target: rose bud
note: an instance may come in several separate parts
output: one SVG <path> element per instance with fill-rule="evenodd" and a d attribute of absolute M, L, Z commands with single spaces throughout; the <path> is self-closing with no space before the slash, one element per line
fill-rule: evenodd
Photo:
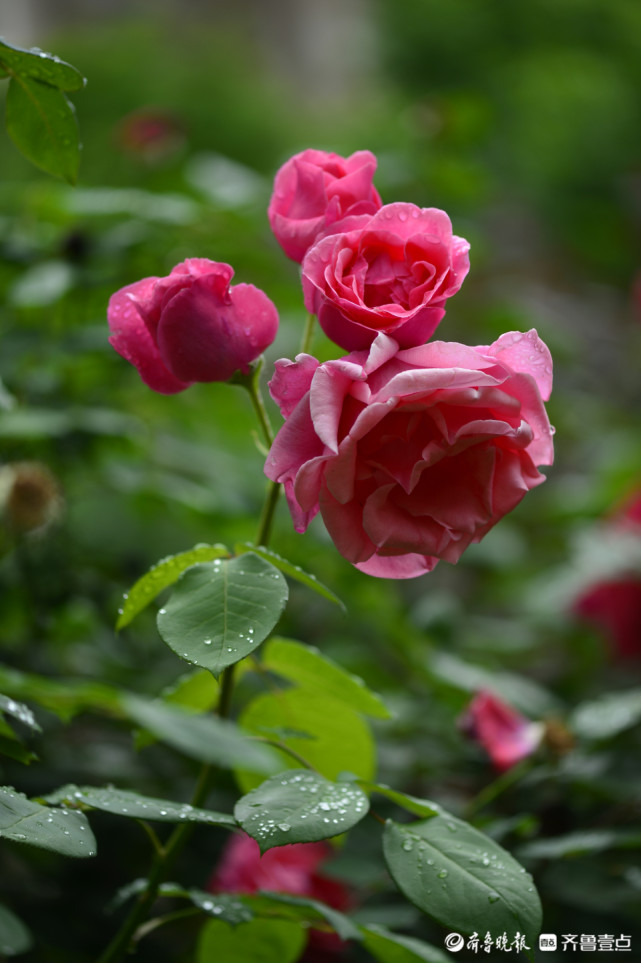
<path fill-rule="evenodd" d="M 237 370 L 247 374 L 250 365 L 274 340 L 278 326 L 278 314 L 274 305 L 264 292 L 250 284 L 229 285 L 234 273 L 229 265 L 195 257 L 175 266 L 166 278 L 149 277 L 122 288 L 109 299 L 108 320 L 111 333 L 110 342 L 117 352 L 137 368 L 144 382 L 156 392 L 171 394 L 184 390 L 195 382 L 228 381 Z"/>
<path fill-rule="evenodd" d="M 359 151 L 346 158 L 319 150 L 307 149 L 289 159 L 276 174 L 273 192 L 268 209 L 268 216 L 273 233 L 287 256 L 299 263 L 319 235 L 347 216 L 366 214 L 372 214 L 381 207 L 381 198 L 371 182 L 378 162 L 370 151 Z"/>

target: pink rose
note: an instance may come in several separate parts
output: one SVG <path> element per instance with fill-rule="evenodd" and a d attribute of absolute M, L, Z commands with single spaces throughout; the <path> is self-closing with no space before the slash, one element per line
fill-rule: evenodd
<path fill-rule="evenodd" d="M 460 721 L 460 725 L 465 734 L 478 742 L 487 752 L 494 766 L 501 771 L 506 770 L 533 753 L 541 743 L 544 731 L 542 723 L 531 722 L 510 706 L 488 691 L 481 691 L 473 699 Z"/>
<path fill-rule="evenodd" d="M 456 343 L 436 342 L 400 351 L 394 339 L 380 333 L 370 348 L 321 365 L 309 355 L 299 355 L 295 362 L 279 360 L 270 389 L 286 420 L 272 446 L 264 469 L 269 478 L 283 482 L 296 529 L 301 533 L 319 510 L 338 551 L 364 573 L 389 578 L 411 578 L 432 570 L 440 558 L 455 563 L 469 544 L 478 541 L 533 488 L 545 480 L 536 468 L 553 462 L 552 432 L 543 403 L 551 391 L 551 358 L 536 332 L 503 334 L 491 347 L 470 347 Z"/>
<path fill-rule="evenodd" d="M 370 151 L 358 151 L 347 158 L 315 149 L 307 149 L 288 160 L 276 174 L 273 192 L 268 209 L 268 216 L 273 233 L 287 256 L 299 263 L 319 234 L 348 215 L 372 214 L 381 207 L 381 198 L 371 182 L 378 162 Z"/>
<path fill-rule="evenodd" d="M 445 212 L 432 208 L 422 209 L 410 203 L 399 203 L 385 205 L 372 216 L 353 219 L 338 233 L 322 238 L 308 251 L 302 266 L 302 280 L 306 308 L 318 316 L 319 323 L 329 338 L 347 350 L 358 350 L 368 347 L 379 332 L 392 335 L 401 347 L 412 347 L 428 340 L 445 314 L 445 301 L 458 291 L 469 270 L 469 242 L 452 234 L 451 221 Z"/>
<path fill-rule="evenodd" d="M 249 363 L 257 358 L 275 338 L 278 326 L 278 314 L 274 305 L 264 292 L 250 284 L 229 285 L 234 272 L 228 264 L 198 258 L 186 260 L 174 267 L 169 276 L 145 278 L 119 290 L 110 299 L 107 313 L 111 336 L 109 340 L 116 351 L 137 368 L 144 382 L 155 391 L 170 394 L 184 390 L 195 382 L 227 381 L 237 370 L 247 372 Z"/>

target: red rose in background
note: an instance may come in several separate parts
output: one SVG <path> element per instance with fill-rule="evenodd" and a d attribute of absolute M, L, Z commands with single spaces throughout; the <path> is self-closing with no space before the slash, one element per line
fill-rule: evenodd
<path fill-rule="evenodd" d="M 540 744 L 543 734 L 543 725 L 529 720 L 489 691 L 483 690 L 475 696 L 460 721 L 460 726 L 466 735 L 478 742 L 486 751 L 496 769 L 503 771 L 508 769 L 534 752 Z"/>
<path fill-rule="evenodd" d="M 329 338 L 347 350 L 359 350 L 368 347 L 380 331 L 391 335 L 402 348 L 426 343 L 444 316 L 446 300 L 458 291 L 469 270 L 468 241 L 452 234 L 452 226 L 447 213 L 434 208 L 422 209 L 413 204 L 399 202 L 384 206 L 372 216 L 352 219 L 338 232 L 322 238 L 307 252 L 301 268 L 306 309 L 318 316 L 319 323 Z"/>
<path fill-rule="evenodd" d="M 195 382 L 227 381 L 237 370 L 247 372 L 249 363 L 256 359 L 275 338 L 278 327 L 278 314 L 274 305 L 264 292 L 250 284 L 229 285 L 234 273 L 229 265 L 200 258 L 189 259 L 174 267 L 168 277 L 148 277 L 121 289 L 109 298 L 108 319 L 111 333 L 110 342 L 117 352 L 137 368 L 144 382 L 156 392 L 171 394 L 184 390 Z"/>
<path fill-rule="evenodd" d="M 624 659 L 641 658 L 641 571 L 619 571 L 610 578 L 602 578 L 587 587 L 574 601 L 572 609 L 575 614 L 598 627 L 608 639 L 613 651 Z M 611 533 L 620 532 L 627 540 L 637 535 L 641 547 L 641 491 L 636 490 L 617 507 L 608 520 L 607 525 Z"/>
<path fill-rule="evenodd" d="M 307 149 L 289 159 L 276 174 L 273 192 L 268 209 L 268 216 L 273 233 L 287 256 L 299 263 L 320 234 L 347 216 L 374 213 L 381 205 L 381 198 L 371 182 L 378 162 L 370 151 L 359 151 L 346 158 L 319 150 Z"/>
<path fill-rule="evenodd" d="M 321 867 L 332 857 L 332 848 L 323 842 L 293 844 L 270 849 L 261 858 L 258 843 L 246 834 L 231 836 L 224 849 L 218 866 L 208 883 L 208 890 L 215 893 L 226 892 L 234 894 L 253 893 L 261 890 L 285 893 L 316 899 L 340 911 L 348 910 L 352 904 L 351 894 L 343 884 L 324 875 Z M 342 942 L 336 935 L 312 931 L 309 950 L 304 959 L 322 959 L 324 953 L 334 955 L 341 950 Z"/>
<path fill-rule="evenodd" d="M 550 396 L 552 371 L 549 352 L 535 332 L 505 334 L 489 347 L 472 348 L 458 343 L 436 342 L 400 351 L 394 339 L 380 333 L 370 349 L 322 364 L 309 355 L 278 361 L 270 389 L 286 420 L 268 455 L 264 471 L 271 480 L 283 482 L 296 529 L 302 533 L 319 510 L 338 551 L 359 569 L 371 575 L 388 578 L 411 578 L 432 570 L 440 558 L 455 563 L 469 544 L 478 541 L 533 488 L 545 480 L 536 468 L 553 462 L 552 431 L 542 402 Z"/>

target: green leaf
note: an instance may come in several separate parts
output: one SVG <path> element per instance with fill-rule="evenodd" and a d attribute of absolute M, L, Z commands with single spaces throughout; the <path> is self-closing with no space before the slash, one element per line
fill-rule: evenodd
<path fill-rule="evenodd" d="M 370 808 L 367 796 L 352 783 L 331 782 L 310 770 L 300 769 L 281 774 L 266 781 L 239 800 L 234 808 L 234 816 L 245 831 L 258 842 L 262 853 L 273 847 L 302 842 L 313 842 L 333 837 L 347 831 L 364 817 Z"/>
<path fill-rule="evenodd" d="M 26 952 L 31 948 L 33 941 L 30 933 L 20 919 L 10 910 L 4 904 L 0 904 L 0 954 L 7 956 L 14 956 Z"/>
<path fill-rule="evenodd" d="M 171 822 L 194 822 L 220 826 L 237 826 L 236 821 L 232 815 L 203 809 L 162 799 L 144 796 L 135 792 L 111 787 L 102 788 L 85 786 L 81 787 L 69 784 L 44 797 L 45 802 L 56 804 L 62 803 L 81 808 L 90 808 L 138 819 Z"/>
<path fill-rule="evenodd" d="M 121 698 L 122 694 L 115 688 L 92 682 L 79 682 L 75 680 L 53 680 L 37 674 L 23 672 L 0 665 L 0 688 L 14 698 L 31 700 L 56 714 L 64 720 L 70 720 L 76 713 L 90 709 L 94 709 L 111 714 L 122 715 Z"/>
<path fill-rule="evenodd" d="M 27 706 L 8 697 L 0 694 L 0 712 L 9 715 L 32 730 L 38 732 L 42 732 L 41 728 L 37 722 L 32 712 Z"/>
<path fill-rule="evenodd" d="M 581 738 L 599 740 L 609 739 L 641 721 L 641 687 L 618 692 L 606 694 L 595 700 L 578 706 L 568 722 L 572 731 Z"/>
<path fill-rule="evenodd" d="M 452 958 L 437 947 L 414 938 L 396 934 L 381 926 L 371 924 L 361 927 L 364 947 L 381 963 L 426 963 L 451 963 Z"/>
<path fill-rule="evenodd" d="M 52 809 L 31 801 L 25 795 L 7 787 L 1 787 L 0 792 L 0 837 L 48 849 L 65 855 L 77 857 L 87 857 L 94 856 L 96 851 L 96 842 L 86 817 L 81 813 L 68 810 Z"/>
<path fill-rule="evenodd" d="M 519 932 L 524 935 L 530 948 L 539 932 L 542 914 L 540 902 L 531 878 L 512 856 L 495 842 L 468 824 L 443 812 L 425 821 L 401 825 L 389 820 L 386 825 L 383 841 L 386 863 L 395 883 L 409 900 L 443 925 L 464 934 L 482 930 L 497 934 L 505 933 L 512 938 Z"/>
<path fill-rule="evenodd" d="M 174 883 L 164 883 L 160 890 L 161 896 L 169 898 L 185 898 L 205 913 L 233 926 L 252 920 L 254 915 L 252 909 L 244 903 L 246 898 L 228 894 L 214 894 L 194 888 L 186 889 Z M 126 894 L 126 899 L 147 887 L 147 879 L 135 881 L 135 887 Z"/>
<path fill-rule="evenodd" d="M 614 849 L 636 849 L 641 848 L 641 832 L 633 831 L 606 829 L 596 829 L 594 830 L 578 831 L 550 838 L 533 840 L 520 846 L 517 852 L 519 857 L 525 859 L 550 859 L 555 860 L 581 856 Z"/>
<path fill-rule="evenodd" d="M 266 963 L 296 963 L 302 952 L 306 942 L 306 933 L 299 923 L 283 920 L 254 919 L 249 922 L 243 923 L 233 928 L 226 923 L 215 920 L 208 922 L 201 931 L 196 957 L 196 963 Z"/>
<path fill-rule="evenodd" d="M 278 741 L 296 753 L 328 779 L 334 780 L 343 772 L 351 772 L 365 780 L 373 779 L 376 765 L 375 745 L 367 722 L 347 705 L 326 697 L 320 692 L 293 688 L 285 690 L 262 694 L 248 704 L 239 718 L 239 724 L 243 730 L 265 738 L 272 738 L 275 731 L 306 733 L 304 737 L 283 734 Z M 299 768 L 300 763 L 288 753 L 277 750 L 281 769 Z M 242 790 L 254 789 L 258 781 L 240 770 L 236 774 Z"/>
<path fill-rule="evenodd" d="M 286 575 L 299 582 L 340 607 L 343 611 L 347 611 L 344 603 L 328 588 L 312 574 L 306 572 L 298 566 L 262 546 L 255 546 L 250 543 L 239 543 L 234 546 L 236 554 L 251 552 L 258 555 L 271 563 Z"/>
<path fill-rule="evenodd" d="M 74 109 L 62 91 L 33 79 L 15 74 L 10 80 L 6 100 L 6 127 L 15 144 L 30 161 L 47 172 L 60 177 L 72 184 L 76 183 L 80 157 L 80 149 L 77 124 Z"/>
<path fill-rule="evenodd" d="M 211 716 L 195 715 L 182 709 L 128 694 L 123 697 L 123 705 L 127 713 L 136 723 L 149 730 L 157 737 L 191 758 L 230 768 L 239 765 L 250 771 L 263 774 L 270 774 L 279 770 L 281 766 L 276 752 L 269 747 L 257 743 L 248 738 L 234 723 Z"/>
<path fill-rule="evenodd" d="M 168 687 L 161 693 L 159 700 L 167 704 L 177 705 L 189 711 L 204 713 L 211 710 L 218 704 L 219 687 L 217 681 L 208 670 L 201 669 L 183 674 L 172 686 Z M 152 734 L 143 730 L 139 730 L 135 739 L 135 746 L 138 751 L 156 741 Z"/>
<path fill-rule="evenodd" d="M 237 662 L 252 652 L 269 634 L 279 619 L 288 597 L 287 581 L 275 567 L 253 553 L 229 560 L 223 559 L 193 565 L 183 573 L 165 607 L 158 612 L 157 624 L 161 637 L 179 656 L 218 675 L 228 666 Z"/>
<path fill-rule="evenodd" d="M 426 818 L 437 815 L 441 812 L 440 807 L 436 807 L 435 804 L 401 792 L 392 789 L 384 784 L 369 783 L 358 781 L 365 792 L 374 792 L 379 793 L 406 810 L 416 815 Z"/>
<path fill-rule="evenodd" d="M 4 755 L 17 761 L 25 765 L 29 765 L 33 761 L 37 760 L 37 755 L 23 746 L 13 731 L 7 726 L 5 732 L 3 726 L 0 725 L 0 755 Z"/>
<path fill-rule="evenodd" d="M 264 891 L 243 897 L 256 916 L 278 916 L 289 919 L 297 919 L 306 922 L 312 926 L 319 923 L 326 924 L 344 940 L 352 939 L 361 941 L 361 933 L 355 924 L 346 916 L 335 909 L 315 899 L 283 893 L 275 893 Z"/>
<path fill-rule="evenodd" d="M 115 629 L 120 630 L 131 622 L 133 618 L 166 588 L 175 583 L 186 569 L 197 563 L 230 556 L 228 549 L 222 544 L 211 545 L 201 544 L 188 551 L 167 557 L 156 564 L 143 576 L 139 579 L 124 597 L 124 605 L 120 611 Z"/>
<path fill-rule="evenodd" d="M 263 649 L 261 661 L 262 666 L 288 679 L 308 691 L 317 691 L 331 698 L 349 705 L 354 711 L 378 718 L 390 718 L 390 714 L 380 697 L 369 689 L 361 678 L 348 672 L 336 663 L 322 654 L 317 648 L 293 641 L 279 638 L 270 640 Z"/>
<path fill-rule="evenodd" d="M 70 64 L 63 61 L 55 55 L 41 51 L 37 48 L 27 49 L 8 44 L 5 40 L 0 40 L 0 64 L 6 74 L 19 74 L 23 77 L 28 77 L 62 90 L 71 91 L 82 89 L 86 82 L 82 74 Z"/>
<path fill-rule="evenodd" d="M 539 718 L 559 710 L 558 702 L 551 693 L 531 680 L 514 673 L 492 669 L 473 664 L 444 651 L 433 651 L 426 667 L 431 676 L 450 685 L 458 690 L 474 693 L 482 689 L 488 689 L 494 692 L 516 707 L 534 718 Z"/>

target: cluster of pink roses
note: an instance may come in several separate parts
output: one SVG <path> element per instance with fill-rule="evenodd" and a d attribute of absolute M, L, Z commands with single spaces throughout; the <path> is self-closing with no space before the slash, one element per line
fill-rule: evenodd
<path fill-rule="evenodd" d="M 350 354 L 323 364 L 303 353 L 293 361 L 278 361 L 270 390 L 285 419 L 264 467 L 269 478 L 283 483 L 295 525 L 301 533 L 319 510 L 338 551 L 367 574 L 390 578 L 410 578 L 430 571 L 441 558 L 455 563 L 467 546 L 480 539 L 533 488 L 544 480 L 537 467 L 553 463 L 552 431 L 543 404 L 551 390 L 551 358 L 535 331 L 505 334 L 491 346 L 473 347 L 429 339 L 444 316 L 446 300 L 458 291 L 469 269 L 467 242 L 453 234 L 449 216 L 439 209 L 421 209 L 410 203 L 382 204 L 371 182 L 377 161 L 370 152 L 360 152 L 347 159 L 310 149 L 290 159 L 278 173 L 268 215 L 276 237 L 289 257 L 302 262 L 302 279 L 306 308 L 317 315 L 324 332 Z"/>
<path fill-rule="evenodd" d="M 350 353 L 322 364 L 306 353 L 278 362 L 269 388 L 285 419 L 268 456 L 264 471 L 271 480 L 283 483 L 296 529 L 302 532 L 319 511 L 340 553 L 362 571 L 385 578 L 411 578 L 432 570 L 440 558 L 455 563 L 469 544 L 478 541 L 533 488 L 545 480 L 537 467 L 553 463 L 552 431 L 543 405 L 551 390 L 551 358 L 535 331 L 506 333 L 488 347 L 428 340 L 444 316 L 446 301 L 458 291 L 469 269 L 468 242 L 453 234 L 449 217 L 441 210 L 404 203 L 383 204 L 372 182 L 376 166 L 375 155 L 363 150 L 347 158 L 311 149 L 290 158 L 277 173 L 268 213 L 271 227 L 286 255 L 301 264 L 304 301 L 330 339 Z M 263 292 L 250 285 L 228 286 L 233 273 L 230 266 L 195 258 L 175 267 L 168 278 L 147 278 L 114 294 L 108 307 L 113 346 L 139 369 L 142 379 L 155 390 L 168 393 L 183 390 L 193 382 L 226 380 L 237 370 L 245 371 L 275 337 L 278 321 L 275 307 Z"/>

